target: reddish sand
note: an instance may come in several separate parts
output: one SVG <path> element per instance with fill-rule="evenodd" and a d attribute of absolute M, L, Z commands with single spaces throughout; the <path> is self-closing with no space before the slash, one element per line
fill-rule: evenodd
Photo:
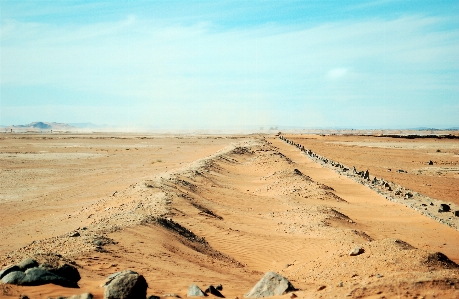
<path fill-rule="evenodd" d="M 2 183 L 0 197 L 1 230 L 0 267 L 18 262 L 25 257 L 32 257 L 41 262 L 72 260 L 77 264 L 82 277 L 77 290 L 51 285 L 24 287 L 0 284 L 0 297 L 10 298 L 25 294 L 32 298 L 46 298 L 91 292 L 97 298 L 103 298 L 104 289 L 99 286 L 109 274 L 129 268 L 143 274 L 149 284 L 148 295 L 175 294 L 185 298 L 189 284 L 196 283 L 204 290 L 210 284 L 223 284 L 223 294 L 228 298 L 242 298 L 266 271 L 275 271 L 287 277 L 298 290 L 294 293 L 300 298 L 459 298 L 459 269 L 451 262 L 439 259 L 435 252 L 441 252 L 459 264 L 459 232 L 399 204 L 389 201 L 370 189 L 313 162 L 296 148 L 274 137 L 252 136 L 117 136 L 116 140 L 107 135 L 45 136 L 4 134 L 2 138 Z M 359 245 L 366 251 L 358 256 L 348 256 L 349 251 Z M 185 227 L 198 237 L 192 239 L 173 227 Z M 80 233 L 80 237 L 68 237 L 74 229 Z M 95 157 L 103 148 L 105 154 Z M 279 297 L 290 298 L 291 293 Z"/>

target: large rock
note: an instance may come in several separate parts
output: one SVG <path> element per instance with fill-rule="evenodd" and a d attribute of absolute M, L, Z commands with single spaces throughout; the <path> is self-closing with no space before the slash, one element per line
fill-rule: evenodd
<path fill-rule="evenodd" d="M 437 211 L 440 212 L 449 212 L 451 208 L 450 207 L 448 204 L 441 204 L 440 207 L 441 208 Z"/>
<path fill-rule="evenodd" d="M 9 266 L 0 271 L 0 279 L 1 279 L 8 274 L 15 271 L 20 271 L 20 268 L 16 265 L 13 265 Z"/>
<path fill-rule="evenodd" d="M 267 272 L 259 282 L 253 287 L 251 291 L 244 296 L 247 298 L 257 298 L 282 295 L 288 292 L 296 290 L 290 282 L 284 277 L 274 272 Z"/>
<path fill-rule="evenodd" d="M 105 285 L 104 299 L 146 299 L 147 289 L 148 285 L 144 277 L 133 271 L 128 270 L 126 271 L 118 272 L 109 276 Z"/>
<path fill-rule="evenodd" d="M 2 283 L 7 284 L 18 284 L 24 279 L 25 275 L 25 273 L 21 271 L 13 271 L 4 276 L 1 280 Z"/>
<path fill-rule="evenodd" d="M 71 287 L 78 288 L 77 282 L 68 280 L 45 269 L 36 267 L 38 268 L 31 268 L 25 271 L 25 277 L 18 284 L 22 285 L 31 286 L 36 286 L 50 283 L 61 286 L 66 287 Z"/>
<path fill-rule="evenodd" d="M 189 288 L 187 293 L 187 297 L 205 296 L 208 296 L 195 284 L 191 284 Z"/>
<path fill-rule="evenodd" d="M 34 268 L 39 266 L 38 262 L 30 258 L 26 258 L 17 265 L 20 269 L 21 271 L 25 271 L 30 268 Z"/>
<path fill-rule="evenodd" d="M 50 269 L 49 271 L 70 281 L 77 282 L 81 279 L 81 277 L 77 268 L 71 265 L 67 264 L 62 264 L 62 265 L 55 269 Z"/>
<path fill-rule="evenodd" d="M 65 264 L 57 268 L 44 264 L 39 266 L 39 265 L 35 260 L 28 258 L 17 265 L 8 267 L 1 271 L 2 282 L 8 284 L 12 284 L 30 286 L 36 286 L 50 283 L 66 287 L 78 287 L 77 282 L 81 279 L 77 269 L 71 265 Z"/>

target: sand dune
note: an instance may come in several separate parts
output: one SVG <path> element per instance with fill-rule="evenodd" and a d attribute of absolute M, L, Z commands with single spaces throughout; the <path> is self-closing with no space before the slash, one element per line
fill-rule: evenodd
<path fill-rule="evenodd" d="M 65 141 L 66 147 L 55 147 L 59 140 L 41 140 L 33 135 L 26 142 L 39 147 L 54 147 L 56 153 L 93 153 L 96 146 L 109 150 L 103 156 L 78 160 L 72 167 L 86 169 L 87 176 L 77 175 L 85 184 L 78 184 L 63 164 L 50 170 L 50 176 L 61 176 L 57 183 L 36 175 L 47 162 L 34 157 L 36 166 L 22 165 L 20 155 L 2 162 L 2 176 L 14 171 L 18 180 L 25 171 L 33 174 L 27 183 L 48 186 L 31 190 L 13 180 L 1 190 L 2 242 L 0 262 L 2 267 L 28 257 L 51 263 L 72 261 L 78 266 L 82 279 L 79 283 L 80 289 L 70 289 L 52 285 L 25 287 L 0 284 L 2 296 L 6 298 L 26 294 L 32 299 L 91 292 L 97 298 L 104 298 L 101 284 L 108 275 L 124 269 L 132 269 L 144 275 L 149 284 L 148 295 L 175 295 L 185 297 L 189 285 L 195 283 L 204 288 L 211 284 L 223 284 L 222 294 L 229 298 L 242 298 L 266 271 L 275 271 L 287 277 L 298 290 L 294 293 L 301 298 L 363 298 L 417 298 L 459 298 L 459 232 L 398 203 L 392 202 L 374 191 L 314 162 L 296 148 L 273 136 L 240 136 L 223 138 L 215 136 L 161 136 L 146 140 L 139 136 L 128 136 L 123 139 L 93 139 L 89 134 Z M 46 195 L 54 199 L 43 207 L 53 210 L 55 215 L 43 215 L 36 211 L 43 205 Z M 3 153 L 26 140 L 16 138 L 3 148 Z M 361 246 L 363 253 L 349 257 L 349 251 Z M 59 192 L 74 196 L 67 200 L 55 199 Z M 57 228 L 44 230 L 35 236 L 32 232 L 43 226 Z M 26 205 L 22 201 L 21 190 L 25 190 Z M 290 293 L 280 297 L 290 298 Z"/>

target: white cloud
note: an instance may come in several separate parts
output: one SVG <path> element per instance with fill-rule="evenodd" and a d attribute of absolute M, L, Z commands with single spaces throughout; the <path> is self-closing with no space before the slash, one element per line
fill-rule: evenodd
<path fill-rule="evenodd" d="M 1 84 L 11 86 L 45 86 L 62 88 L 68 92 L 85 92 L 91 97 L 80 100 L 85 104 L 92 101 L 101 106 L 122 103 L 133 107 L 130 111 L 139 114 L 141 119 L 172 119 L 167 115 L 179 115 L 183 122 L 201 119 L 203 123 L 221 122 L 230 123 L 239 116 L 242 122 L 253 123 L 277 121 L 280 115 L 290 118 L 289 123 L 304 124 L 309 111 L 325 115 L 327 110 L 341 108 L 330 105 L 336 100 L 341 101 L 397 103 L 414 99 L 429 100 L 429 94 L 418 94 L 419 90 L 450 90 L 449 97 L 457 96 L 459 79 L 447 72 L 441 77 L 438 72 L 459 70 L 459 43 L 458 32 L 454 30 L 434 30 L 434 26 L 442 23 L 442 19 L 417 16 L 401 18 L 389 21 L 381 20 L 332 23 L 310 28 L 265 26 L 251 29 L 216 30 L 209 23 L 201 23 L 190 26 L 167 26 L 133 16 L 129 16 L 117 22 L 101 23 L 81 26 L 71 25 L 60 27 L 47 24 L 32 24 L 9 20 L 3 21 L 1 26 Z M 244 112 L 272 106 L 278 107 L 258 114 Z M 325 124 L 328 118 L 322 115 L 319 121 Z M 4 99 L 4 103 L 12 103 L 12 99 Z"/>

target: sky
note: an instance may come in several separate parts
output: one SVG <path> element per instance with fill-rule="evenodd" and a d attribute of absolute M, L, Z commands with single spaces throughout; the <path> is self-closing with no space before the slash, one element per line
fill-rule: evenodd
<path fill-rule="evenodd" d="M 390 0 L 360 1 L 287 1 L 214 1 L 51 1 L 0 0 L 0 125 L 26 124 L 34 121 L 105 124 L 135 129 L 158 128 L 173 129 L 190 128 L 203 129 L 291 127 L 314 128 L 370 128 L 378 129 L 428 127 L 445 128 L 459 126 L 459 1 Z"/>

